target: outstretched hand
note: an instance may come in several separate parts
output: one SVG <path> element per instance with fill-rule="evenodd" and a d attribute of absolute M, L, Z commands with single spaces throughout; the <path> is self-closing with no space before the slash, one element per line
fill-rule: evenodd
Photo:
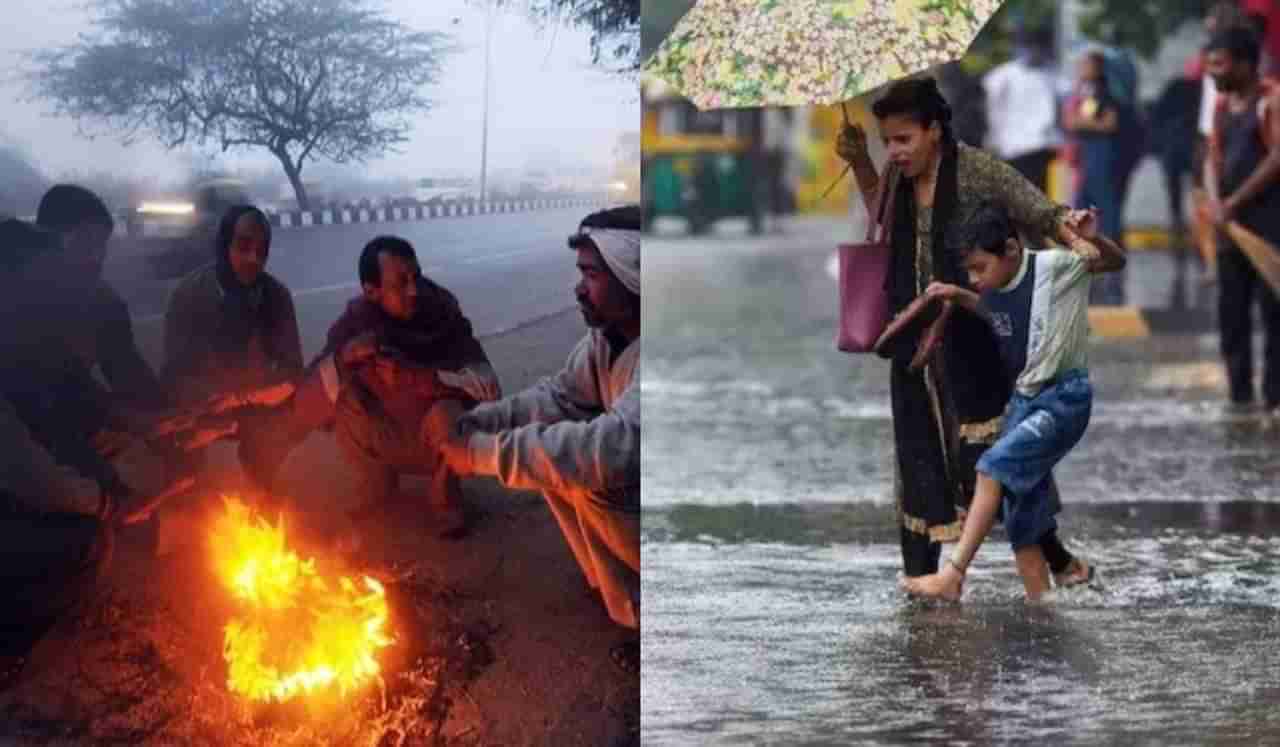
<path fill-rule="evenodd" d="M 292 381 L 287 380 L 276 384 L 246 391 L 239 391 L 216 395 L 210 399 L 206 406 L 206 413 L 213 415 L 218 415 L 233 410 L 250 406 L 275 407 L 287 401 L 296 392 L 296 384 Z"/>
<path fill-rule="evenodd" d="M 349 340 L 337 353 L 342 364 L 349 367 L 355 367 L 367 362 L 379 354 L 381 345 L 379 337 L 375 332 L 367 332 Z"/>
<path fill-rule="evenodd" d="M 466 409 L 459 400 L 439 400 L 424 416 L 420 431 L 422 441 L 428 446 L 438 449 L 443 459 L 456 474 L 465 475 L 472 473 L 470 452 L 467 435 L 460 426 L 460 420 Z"/>
<path fill-rule="evenodd" d="M 118 501 L 112 498 L 110 513 L 107 519 L 118 524 L 130 525 L 146 521 L 160 505 L 169 499 L 189 492 L 196 484 L 195 478 L 189 476 L 176 481 L 159 493 L 151 496 L 140 496 L 132 495 L 123 497 Z"/>
<path fill-rule="evenodd" d="M 478 402 L 484 402 L 495 401 L 501 398 L 501 387 L 495 372 L 487 365 L 479 364 L 464 368 L 456 372 L 440 371 L 437 376 L 442 384 L 465 392 Z"/>
<path fill-rule="evenodd" d="M 177 440 L 179 447 L 186 451 L 192 451 L 202 449 L 217 441 L 237 434 L 239 429 L 239 422 L 232 417 L 205 417 L 191 429 L 183 433 Z"/>

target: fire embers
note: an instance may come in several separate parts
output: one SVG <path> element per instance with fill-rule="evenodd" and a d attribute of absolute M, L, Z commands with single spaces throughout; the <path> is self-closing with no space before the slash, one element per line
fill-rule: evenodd
<path fill-rule="evenodd" d="M 378 652 L 393 643 L 386 596 L 382 584 L 366 575 L 355 581 L 351 577 L 326 575 L 314 559 L 303 560 L 286 546 L 283 518 L 272 524 L 234 497 L 224 497 L 226 511 L 216 520 L 210 538 L 216 573 L 239 605 L 239 614 L 224 627 L 224 657 L 228 665 L 228 688 L 250 700 L 283 702 L 305 694 L 335 693 L 341 698 L 379 677 Z"/>

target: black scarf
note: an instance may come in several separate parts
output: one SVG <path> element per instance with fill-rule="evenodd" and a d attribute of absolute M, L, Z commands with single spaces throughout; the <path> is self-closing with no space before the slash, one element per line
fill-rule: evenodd
<path fill-rule="evenodd" d="M 954 313 L 947 324 L 941 352 L 957 414 L 962 421 L 989 419 L 1002 411 L 1011 391 L 1011 385 L 1003 371 L 994 334 L 982 319 L 970 313 Z M 933 280 L 952 284 L 972 290 L 956 253 L 948 250 L 946 233 L 955 220 L 959 207 L 958 142 L 948 134 L 941 142 L 942 154 L 935 189 L 929 246 L 933 271 Z M 914 185 L 911 179 L 899 179 L 892 221 L 892 262 L 887 284 L 891 314 L 897 314 L 917 297 L 915 256 L 917 215 Z M 905 337 L 890 355 L 904 367 L 914 354 L 919 340 Z"/>
<path fill-rule="evenodd" d="M 891 313 L 896 314 L 905 308 L 917 296 L 915 257 L 917 218 L 914 183 L 912 179 L 899 178 L 891 226 L 893 257 L 887 288 L 889 295 Z M 958 206 L 958 145 L 952 137 L 945 137 L 941 144 L 942 154 L 935 190 L 930 243 L 934 280 L 968 286 L 958 263 L 945 249 L 944 232 L 951 221 Z"/>

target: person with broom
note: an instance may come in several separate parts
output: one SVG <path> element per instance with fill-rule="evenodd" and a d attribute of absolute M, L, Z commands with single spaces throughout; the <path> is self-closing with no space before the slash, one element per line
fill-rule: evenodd
<path fill-rule="evenodd" d="M 1206 67 L 1220 92 L 1209 142 L 1205 181 L 1211 193 L 1207 208 L 1209 218 L 1218 228 L 1218 255 L 1220 344 L 1228 375 L 1230 410 L 1244 412 L 1254 407 L 1252 310 L 1255 298 L 1259 302 L 1265 333 L 1265 356 L 1261 388 L 1267 412 L 1280 415 L 1280 252 L 1275 248 L 1280 242 L 1280 88 L 1265 84 L 1259 75 L 1260 47 L 1254 32 L 1244 28 L 1230 28 L 1215 36 L 1206 47 Z"/>

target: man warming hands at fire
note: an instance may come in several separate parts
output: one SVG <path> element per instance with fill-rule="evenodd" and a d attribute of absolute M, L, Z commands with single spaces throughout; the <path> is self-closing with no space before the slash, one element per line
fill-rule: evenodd
<path fill-rule="evenodd" d="M 446 462 L 460 475 L 490 475 L 509 488 L 541 490 L 591 588 L 599 590 L 611 619 L 632 631 L 639 628 L 640 582 L 639 524 L 640 520 L 640 210 L 634 205 L 590 214 L 567 243 L 575 251 L 581 279 L 574 290 L 583 316 L 590 330 L 571 353 L 562 371 L 519 394 L 465 412 L 462 403 L 446 399 L 432 408 L 423 421 L 423 440 L 437 443 Z M 631 638 L 611 652 L 616 663 L 628 672 L 639 671 L 639 640 Z"/>

